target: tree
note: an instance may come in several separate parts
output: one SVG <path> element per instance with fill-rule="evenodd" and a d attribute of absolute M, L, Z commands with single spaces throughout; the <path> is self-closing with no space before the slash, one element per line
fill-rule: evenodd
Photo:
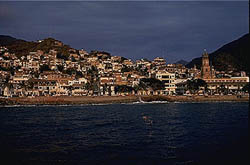
<path fill-rule="evenodd" d="M 76 71 L 76 77 L 79 78 L 83 77 L 83 76 L 82 72 L 78 71 Z"/>
<path fill-rule="evenodd" d="M 75 57 L 71 57 L 71 61 L 73 62 L 77 62 L 76 61 Z"/>
<path fill-rule="evenodd" d="M 69 75 L 73 75 L 73 74 L 77 77 L 75 78 L 79 78 L 83 77 L 83 75 L 81 71 L 77 71 L 76 69 L 72 68 L 68 68 L 67 70 L 63 70 L 62 72 L 68 74 Z"/>
<path fill-rule="evenodd" d="M 60 53 L 57 53 L 57 58 L 67 60 L 69 58 L 67 56 Z"/>
<path fill-rule="evenodd" d="M 62 72 L 64 68 L 62 65 L 58 65 L 57 68 L 60 72 Z"/>
<path fill-rule="evenodd" d="M 70 68 L 66 69 L 65 73 L 66 71 L 66 74 L 70 75 L 75 74 L 75 70 L 73 68 Z"/>
<path fill-rule="evenodd" d="M 196 80 L 198 87 L 203 87 L 207 88 L 207 84 L 204 80 L 200 79 L 197 79 L 197 82 Z"/>
<path fill-rule="evenodd" d="M 120 93 L 124 92 L 123 93 L 129 92 L 130 93 L 135 89 L 133 87 L 125 85 L 119 85 L 115 87 L 115 92 L 118 93 L 116 92 Z"/>
<path fill-rule="evenodd" d="M 242 89 L 242 91 L 247 92 L 249 92 L 249 83 L 248 83 L 245 85 L 244 86 Z"/>
<path fill-rule="evenodd" d="M 128 67 L 125 65 L 124 64 L 121 70 L 121 72 L 128 72 L 133 71 L 133 68 L 132 67 Z"/>
<path fill-rule="evenodd" d="M 87 90 L 91 90 L 91 88 L 92 88 L 90 83 L 88 81 L 85 85 L 85 89 Z"/>
<path fill-rule="evenodd" d="M 225 93 L 223 94 L 227 93 L 227 89 L 226 89 L 225 85 L 220 85 L 219 89 L 218 87 L 219 93 Z"/>
<path fill-rule="evenodd" d="M 204 87 L 206 91 L 207 89 L 207 84 L 204 80 L 200 79 L 191 79 L 193 80 L 188 80 L 187 83 L 187 88 L 192 92 L 190 93 L 195 93 L 201 88 L 199 87 Z"/>
<path fill-rule="evenodd" d="M 42 65 L 40 68 L 40 72 L 46 71 L 50 71 L 51 70 L 48 65 L 44 64 L 46 65 Z"/>
<path fill-rule="evenodd" d="M 157 90 L 161 90 L 165 88 L 165 84 L 161 81 L 155 78 L 142 78 L 140 81 L 139 86 L 144 89 L 148 88 L 152 88 L 154 91 Z"/>

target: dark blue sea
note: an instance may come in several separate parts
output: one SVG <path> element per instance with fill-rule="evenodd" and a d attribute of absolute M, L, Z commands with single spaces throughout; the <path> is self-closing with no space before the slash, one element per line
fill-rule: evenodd
<path fill-rule="evenodd" d="M 168 165 L 227 164 L 239 164 L 241 165 L 249 163 L 248 119 L 249 103 L 236 103 L 226 102 L 224 103 L 181 103 L 147 104 L 121 104 L 99 105 L 65 106 L 24 106 L 0 107 L 0 140 L 1 164 L 31 164 L 96 164 L 100 165 L 104 164 L 119 165 Z"/>

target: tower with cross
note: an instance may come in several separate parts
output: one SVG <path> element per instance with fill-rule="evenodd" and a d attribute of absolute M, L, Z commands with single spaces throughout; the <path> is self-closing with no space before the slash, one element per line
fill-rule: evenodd
<path fill-rule="evenodd" d="M 206 79 L 212 78 L 211 68 L 209 64 L 209 56 L 207 52 L 206 53 L 206 49 L 204 49 L 204 52 L 202 56 L 202 61 L 201 74 L 201 78 Z"/>

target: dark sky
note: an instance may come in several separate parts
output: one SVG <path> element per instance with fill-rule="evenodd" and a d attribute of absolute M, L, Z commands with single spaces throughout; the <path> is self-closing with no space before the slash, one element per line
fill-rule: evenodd
<path fill-rule="evenodd" d="M 157 56 L 165 58 L 168 63 L 175 62 L 180 59 L 190 61 L 192 58 L 200 56 L 205 48 L 210 53 L 227 43 L 240 37 L 248 32 L 249 25 L 248 18 L 248 2 L 204 2 L 200 1 L 194 2 L 0 2 L 0 34 L 7 35 L 27 40 L 35 40 L 53 37 L 73 47 L 78 49 L 82 48 L 88 51 L 93 50 L 101 50 L 110 52 L 113 55 L 118 55 L 133 59 L 146 58 L 151 60 Z"/>

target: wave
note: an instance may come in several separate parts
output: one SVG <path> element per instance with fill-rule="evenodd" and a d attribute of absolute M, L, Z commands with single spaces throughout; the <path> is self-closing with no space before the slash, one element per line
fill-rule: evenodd
<path fill-rule="evenodd" d="M 34 107 L 38 105 L 32 105 L 34 104 L 30 105 L 0 105 L 0 107 Z"/>
<path fill-rule="evenodd" d="M 170 102 L 166 101 L 152 101 L 148 102 L 142 101 L 136 101 L 138 102 L 126 103 L 120 103 L 123 104 L 127 105 L 136 104 L 165 104 Z"/>
<path fill-rule="evenodd" d="M 19 105 L 0 105 L 0 107 L 19 107 L 64 107 L 81 106 L 97 106 L 114 105 L 136 105 L 153 104 L 166 104 L 170 103 L 175 104 L 198 104 L 205 103 L 203 104 L 212 103 L 235 103 L 238 101 L 191 101 L 193 102 L 187 101 L 176 101 L 172 102 L 166 101 L 152 101 L 148 102 L 142 101 L 136 101 L 138 102 L 122 103 L 98 103 L 80 104 L 41 104 Z M 246 102 L 248 102 L 247 100 Z"/>

